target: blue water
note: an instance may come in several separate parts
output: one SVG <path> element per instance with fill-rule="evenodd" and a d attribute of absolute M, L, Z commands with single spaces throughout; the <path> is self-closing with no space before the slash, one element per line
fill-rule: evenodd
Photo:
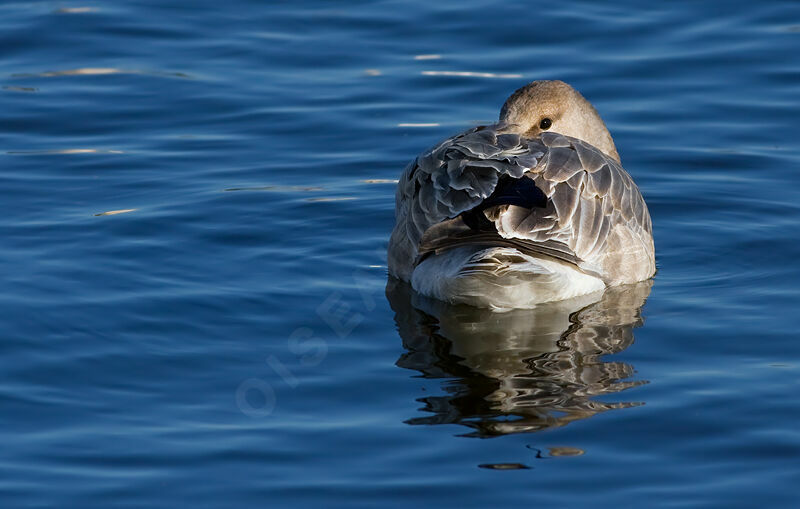
<path fill-rule="evenodd" d="M 2 339 L 0 343 L 0 504 L 4 507 L 393 507 L 421 506 L 632 507 L 795 507 L 800 496 L 800 342 L 798 336 L 800 232 L 800 5 L 795 2 L 567 2 L 389 1 L 228 2 L 132 0 L 109 2 L 75 0 L 0 3 L 0 236 Z M 653 282 L 596 303 L 494 315 L 427 302 L 386 278 L 385 248 L 393 222 L 394 184 L 405 163 L 442 137 L 495 118 L 510 92 L 532 79 L 563 79 L 595 103 L 614 136 L 624 165 L 640 186 L 653 216 L 659 272 Z"/>

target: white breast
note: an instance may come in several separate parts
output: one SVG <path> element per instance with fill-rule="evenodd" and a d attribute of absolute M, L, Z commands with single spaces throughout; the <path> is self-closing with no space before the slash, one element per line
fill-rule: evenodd
<path fill-rule="evenodd" d="M 411 279 L 412 287 L 421 294 L 452 303 L 461 303 L 481 307 L 487 307 L 500 311 L 515 308 L 532 308 L 539 304 L 603 291 L 605 285 L 601 279 L 584 273 L 574 266 L 554 260 L 529 256 L 512 248 L 471 246 L 453 249 L 426 258 L 414 269 Z"/>

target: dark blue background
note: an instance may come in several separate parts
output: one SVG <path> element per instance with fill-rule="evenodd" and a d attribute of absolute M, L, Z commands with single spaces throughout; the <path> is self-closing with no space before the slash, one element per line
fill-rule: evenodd
<path fill-rule="evenodd" d="M 436 1 L 174 2 L 130 0 L 114 2 L 12 1 L 0 4 L 0 236 L 0 317 L 0 498 L 4 507 L 277 507 L 300 503 L 343 507 L 535 505 L 541 507 L 792 506 L 798 498 L 800 343 L 797 338 L 800 128 L 800 9 L 795 2 L 682 2 L 654 3 Z M 385 247 L 393 222 L 394 180 L 411 157 L 448 134 L 495 118 L 506 96 L 532 79 L 564 79 L 596 105 L 614 136 L 624 165 L 640 186 L 653 215 L 659 270 L 634 344 L 606 359 L 634 367 L 629 381 L 645 382 L 610 398 L 644 405 L 599 413 L 566 426 L 481 440 L 468 437 L 470 426 L 434 423 L 421 400 L 472 389 L 470 370 L 422 375 L 401 360 L 407 353 L 385 295 Z M 529 469 L 491 470 L 477 465 L 519 462 Z M 554 447 L 571 447 L 579 456 L 559 457 Z M 475 76 L 441 75 L 441 71 L 489 73 Z"/>

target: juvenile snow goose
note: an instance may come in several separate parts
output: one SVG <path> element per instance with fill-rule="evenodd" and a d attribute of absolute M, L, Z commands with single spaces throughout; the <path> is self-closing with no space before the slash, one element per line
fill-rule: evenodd
<path fill-rule="evenodd" d="M 405 168 L 396 192 L 396 222 L 389 244 L 388 263 L 390 275 L 409 282 L 418 293 L 446 301 L 496 309 L 529 308 L 544 302 L 560 300 L 650 278 L 655 272 L 654 248 L 650 215 L 639 189 L 622 166 L 612 138 L 595 108 L 578 92 L 562 81 L 535 81 L 515 91 L 503 105 L 498 124 L 477 127 L 450 138 L 425 151 Z"/>

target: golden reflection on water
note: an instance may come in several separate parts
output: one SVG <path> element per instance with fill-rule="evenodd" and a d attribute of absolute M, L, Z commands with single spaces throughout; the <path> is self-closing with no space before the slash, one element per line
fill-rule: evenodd
<path fill-rule="evenodd" d="M 134 212 L 135 211 L 139 209 L 120 209 L 118 210 L 114 210 L 93 214 L 96 216 L 105 216 L 122 214 Z"/>
<path fill-rule="evenodd" d="M 37 74 L 38 76 L 47 77 L 63 76 L 84 75 L 97 75 L 118 74 L 132 71 L 125 71 L 121 69 L 113 68 L 80 68 L 78 69 L 73 69 L 54 71 L 48 71 Z"/>
<path fill-rule="evenodd" d="M 396 184 L 400 181 L 396 179 L 362 179 L 360 182 L 368 184 Z"/>
<path fill-rule="evenodd" d="M 324 197 L 310 198 L 306 198 L 305 201 L 310 202 L 327 202 L 350 201 L 358 199 L 354 196 L 333 196 L 331 197 Z"/>
<path fill-rule="evenodd" d="M 535 309 L 497 313 L 467 306 L 454 306 L 420 296 L 404 283 L 390 278 L 386 291 L 406 351 L 397 362 L 398 367 L 419 371 L 424 378 L 445 379 L 441 394 L 419 398 L 426 415 L 409 419 L 407 423 L 415 425 L 460 424 L 473 429 L 467 436 L 487 437 L 516 433 L 533 432 L 561 426 L 608 410 L 639 406 L 642 402 L 610 402 L 596 400 L 598 396 L 612 394 L 647 383 L 643 380 L 631 380 L 635 367 L 603 356 L 620 353 L 634 343 L 633 329 L 643 324 L 641 309 L 650 291 L 652 281 L 607 290 L 600 298 L 596 295 L 541 306 Z M 559 447 L 551 456 L 574 456 L 584 453 L 579 448 Z"/>
<path fill-rule="evenodd" d="M 37 92 L 39 90 L 35 87 L 31 87 L 13 86 L 3 86 L 2 89 L 7 91 L 18 92 L 25 92 L 29 93 L 33 92 Z"/>
<path fill-rule="evenodd" d="M 10 155 L 60 155 L 67 154 L 65 155 L 76 154 L 122 154 L 125 152 L 118 150 L 108 150 L 84 148 L 76 148 L 72 149 L 56 149 L 11 151 L 5 152 Z"/>
<path fill-rule="evenodd" d="M 487 72 L 457 71 L 422 71 L 420 74 L 428 76 L 438 76 L 461 77 L 497 78 L 500 79 L 513 79 L 522 78 L 522 74 L 502 74 Z"/>
<path fill-rule="evenodd" d="M 54 77 L 73 76 L 90 76 L 103 75 L 126 74 L 134 74 L 176 78 L 191 78 L 191 76 L 182 72 L 160 71 L 152 71 L 132 69 L 108 68 L 101 68 L 86 68 L 70 69 L 47 71 L 35 73 L 16 73 L 11 75 L 12 78 Z"/>
<path fill-rule="evenodd" d="M 56 9 L 55 13 L 66 14 L 77 14 L 84 13 L 95 12 L 98 10 L 93 7 L 64 7 L 62 8 Z"/>
<path fill-rule="evenodd" d="M 227 188 L 223 190 L 227 192 L 242 191 L 259 191 L 282 192 L 313 192 L 324 191 L 324 187 L 314 186 L 297 186 L 275 185 L 270 185 L 266 186 L 244 187 Z"/>

